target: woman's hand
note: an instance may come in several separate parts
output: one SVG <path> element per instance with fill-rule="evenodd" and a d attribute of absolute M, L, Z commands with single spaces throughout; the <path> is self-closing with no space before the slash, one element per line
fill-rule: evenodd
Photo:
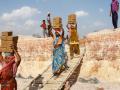
<path fill-rule="evenodd" d="M 11 45 L 11 47 L 15 53 L 18 51 L 14 48 L 18 48 L 14 45 Z"/>
<path fill-rule="evenodd" d="M 53 47 L 56 48 L 57 48 L 61 45 L 57 44 Z"/>
<path fill-rule="evenodd" d="M 61 44 L 57 44 L 53 47 L 55 48 L 58 48 Z"/>

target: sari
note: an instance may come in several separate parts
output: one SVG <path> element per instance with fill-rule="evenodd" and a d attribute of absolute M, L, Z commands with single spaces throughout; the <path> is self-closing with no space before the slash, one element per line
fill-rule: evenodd
<path fill-rule="evenodd" d="M 62 39 L 62 42 L 59 46 L 59 47 L 53 49 L 53 59 L 52 66 L 52 70 L 54 74 L 63 68 L 65 63 L 65 55 L 64 57 L 65 53 L 64 49 L 65 49 L 64 45 L 64 41 Z M 55 46 L 58 41 L 60 37 L 59 35 L 58 37 L 56 37 L 53 43 L 53 46 Z"/>
<path fill-rule="evenodd" d="M 75 54 L 79 55 L 80 54 L 79 43 L 79 38 L 77 34 L 77 29 L 75 28 L 69 28 L 71 32 L 70 41 L 70 55 L 72 59 L 74 55 Z M 77 43 L 76 44 L 76 42 L 77 42 Z M 75 43 L 75 44 L 74 45 L 74 43 Z"/>
<path fill-rule="evenodd" d="M 17 90 L 17 83 L 15 79 L 15 77 L 17 70 L 17 66 L 15 61 L 15 57 L 13 56 L 6 58 L 9 59 L 9 62 L 5 64 L 1 70 L 0 71 L 0 78 L 1 90 Z"/>

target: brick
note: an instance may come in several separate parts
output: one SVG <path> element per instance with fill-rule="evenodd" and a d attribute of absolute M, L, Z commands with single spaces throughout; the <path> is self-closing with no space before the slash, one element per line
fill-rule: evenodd
<path fill-rule="evenodd" d="M 6 41 L 7 39 L 7 37 L 5 36 L 1 36 L 1 40 Z"/>
<path fill-rule="evenodd" d="M 13 49 L 9 47 L 7 48 L 5 49 L 7 49 L 6 52 L 13 52 Z"/>
<path fill-rule="evenodd" d="M 63 25 L 57 24 L 55 25 L 54 23 L 53 28 L 61 28 L 62 26 Z"/>
<path fill-rule="evenodd" d="M 62 22 L 62 18 L 60 17 L 54 17 L 53 20 L 53 22 L 57 22 L 61 23 Z"/>
<path fill-rule="evenodd" d="M 54 17 L 53 20 L 53 28 L 61 28 L 62 26 L 62 18 L 60 17 Z"/>
<path fill-rule="evenodd" d="M 2 36 L 12 36 L 13 33 L 10 31 L 6 32 L 2 32 Z"/>
<path fill-rule="evenodd" d="M 12 41 L 7 41 L 7 45 L 13 45 L 15 43 Z"/>
<path fill-rule="evenodd" d="M 13 41 L 13 37 L 12 36 L 8 36 L 6 37 L 7 41 Z"/>
<path fill-rule="evenodd" d="M 7 42 L 5 41 L 1 41 L 1 47 L 6 47 L 7 46 Z"/>
<path fill-rule="evenodd" d="M 2 52 L 7 52 L 7 48 L 1 47 Z"/>
<path fill-rule="evenodd" d="M 14 36 L 13 39 L 13 40 L 16 44 L 18 41 L 18 36 Z"/>
<path fill-rule="evenodd" d="M 76 23 L 76 15 L 74 14 L 70 14 L 68 17 L 68 23 L 72 24 L 70 23 Z"/>

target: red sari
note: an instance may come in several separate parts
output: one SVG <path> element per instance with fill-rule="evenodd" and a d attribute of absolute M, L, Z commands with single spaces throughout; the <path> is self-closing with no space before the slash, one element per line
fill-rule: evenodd
<path fill-rule="evenodd" d="M 0 71 L 0 78 L 1 90 L 17 90 L 17 84 L 15 79 L 15 75 L 17 70 L 17 66 L 15 61 L 15 57 L 13 56 L 9 57 L 7 57 L 7 60 L 9 60 L 9 63 L 5 64 L 1 70 Z"/>

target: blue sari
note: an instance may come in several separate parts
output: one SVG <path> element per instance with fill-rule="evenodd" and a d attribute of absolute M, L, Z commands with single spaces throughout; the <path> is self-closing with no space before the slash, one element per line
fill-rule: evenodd
<path fill-rule="evenodd" d="M 65 56 L 64 58 L 65 52 L 64 50 L 65 46 L 64 48 L 64 43 L 63 40 L 59 47 L 53 49 L 53 58 L 52 67 L 53 73 L 58 72 L 56 71 L 62 70 L 60 69 L 64 66 L 65 62 Z M 53 45 L 56 45 L 57 41 L 58 41 L 59 37 L 56 37 L 56 38 L 53 43 Z"/>

